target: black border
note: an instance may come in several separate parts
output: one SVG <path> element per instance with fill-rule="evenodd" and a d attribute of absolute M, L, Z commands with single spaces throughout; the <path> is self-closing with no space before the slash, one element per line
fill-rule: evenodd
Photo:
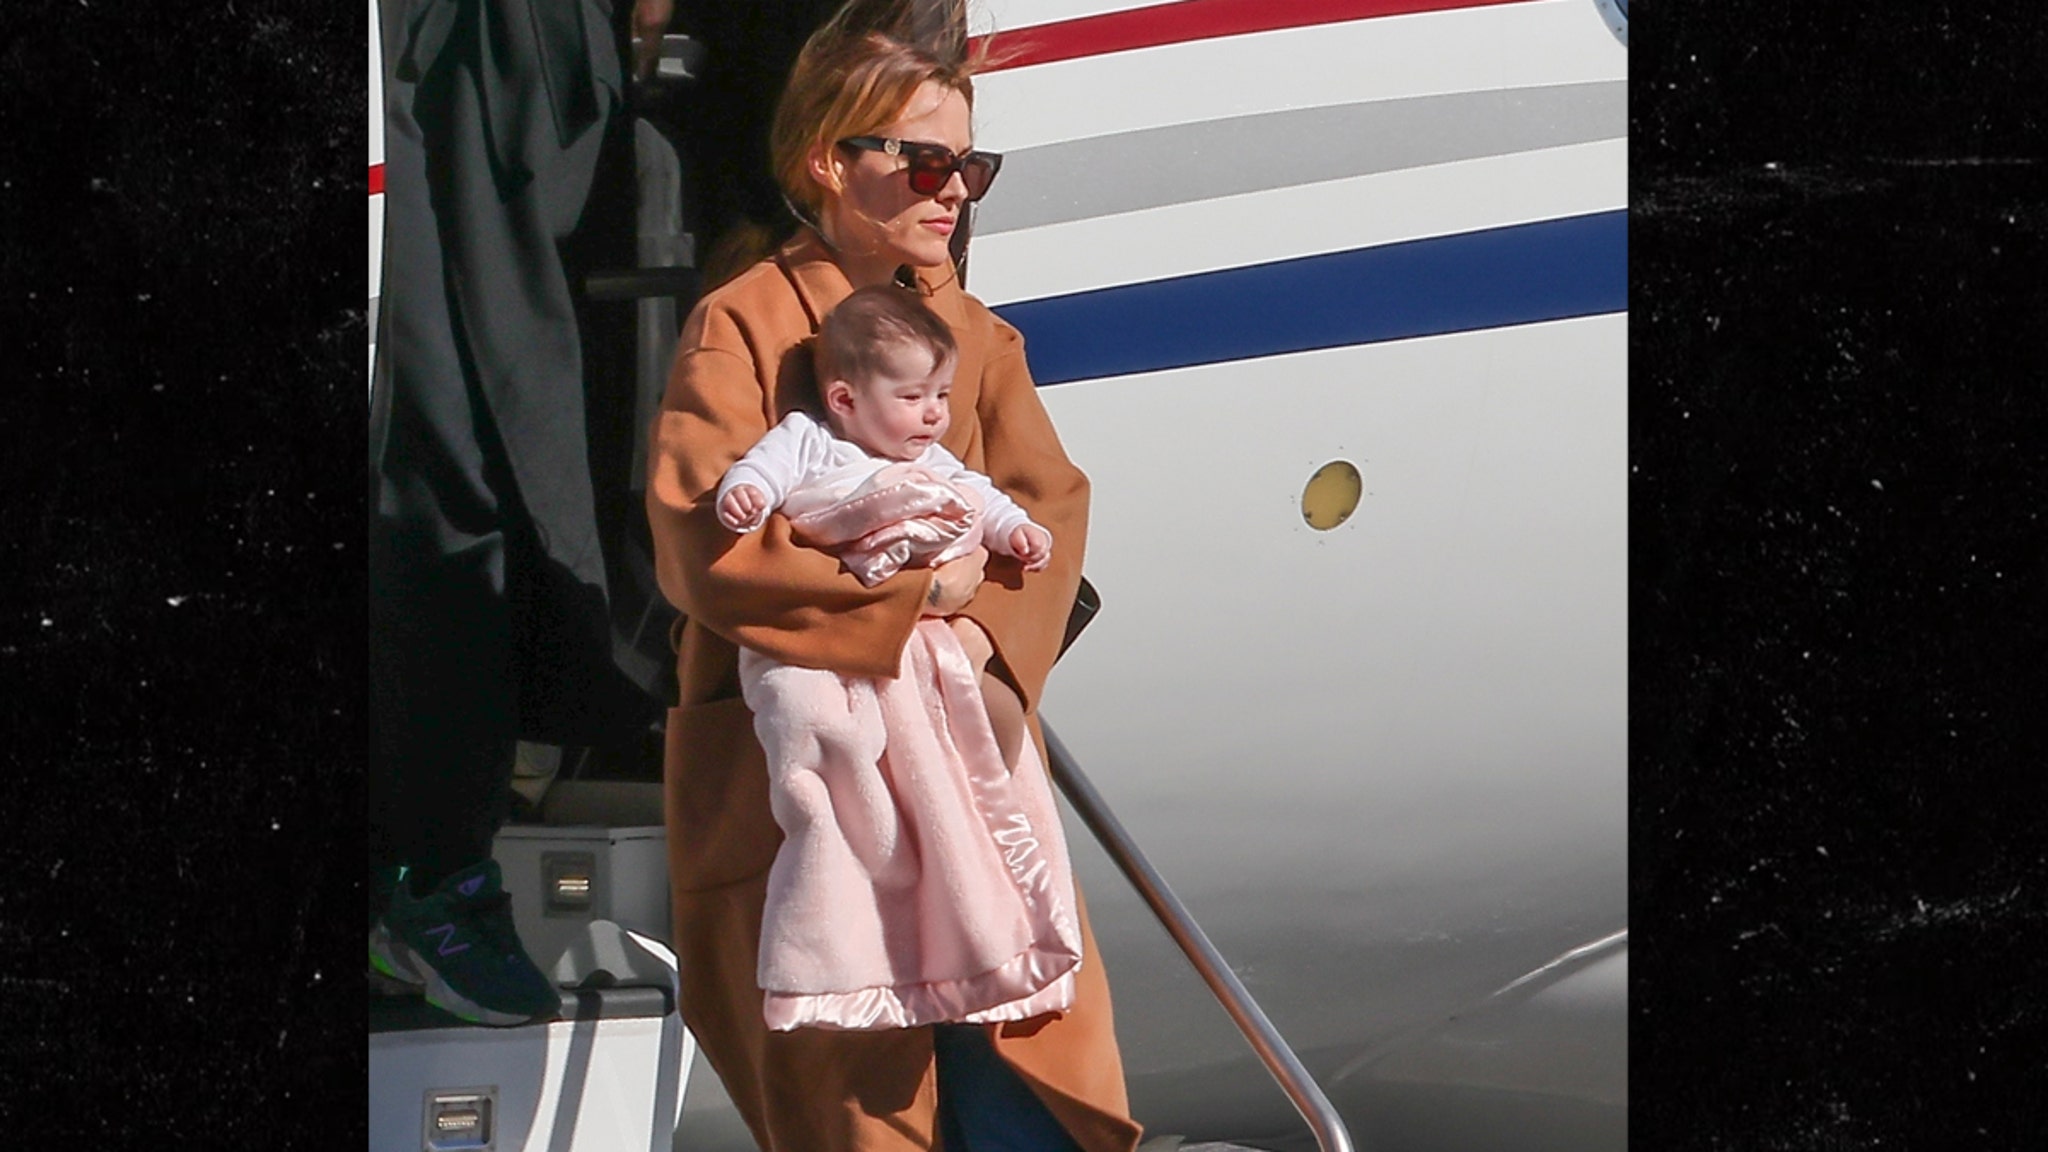
<path fill-rule="evenodd" d="M 316 1147 L 359 1145 L 364 1122 L 359 889 L 365 703 L 365 302 L 366 7 L 303 2 L 131 5 L 76 1 L 9 6 L 0 20 L 0 315 L 10 379 L 0 604 L 8 827 L 0 870 L 0 981 L 10 1000 L 0 1043 L 0 1131 L 8 1145 Z"/>
<path fill-rule="evenodd" d="M 2048 634 L 2040 512 L 2048 503 L 2048 457 L 2044 457 L 2048 230 L 2047 127 L 2030 77 L 2048 45 L 2048 21 L 2016 5 L 1872 5 L 1736 2 L 1644 7 L 1631 52 L 1631 1139 L 1643 1148 L 2026 1147 L 2048 1139 L 2048 955 L 2033 942 L 2048 911 L 2041 845 L 2043 735 L 2031 675 Z"/>

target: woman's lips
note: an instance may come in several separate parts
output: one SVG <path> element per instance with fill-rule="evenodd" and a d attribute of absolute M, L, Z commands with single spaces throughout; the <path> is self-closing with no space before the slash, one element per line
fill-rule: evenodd
<path fill-rule="evenodd" d="M 942 235 L 949 235 L 954 230 L 955 224 L 954 220 L 950 218 L 935 218 L 923 221 L 923 226 L 933 230 Z"/>

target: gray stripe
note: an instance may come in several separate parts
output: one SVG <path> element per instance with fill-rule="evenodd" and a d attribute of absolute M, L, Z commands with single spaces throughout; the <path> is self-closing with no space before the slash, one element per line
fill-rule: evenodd
<path fill-rule="evenodd" d="M 1622 137 L 1627 131 L 1627 82 L 1609 81 L 1437 95 L 1294 110 L 1149 129 L 1009 152 L 993 194 L 979 206 L 972 225 L 976 235 L 986 235 L 1213 198 L 1498 155 Z"/>

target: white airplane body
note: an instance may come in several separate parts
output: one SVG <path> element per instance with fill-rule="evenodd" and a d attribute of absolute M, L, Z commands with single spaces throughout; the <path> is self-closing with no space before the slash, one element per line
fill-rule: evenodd
<path fill-rule="evenodd" d="M 1086 572 L 1104 607 L 1053 674 L 1041 712 L 1336 1106 L 1360 1148 L 1617 1149 L 1626 1145 L 1626 6 L 1602 0 L 1359 0 L 1126 4 L 1068 0 L 987 0 L 975 21 L 1024 56 L 977 79 L 977 146 L 1006 154 L 1003 175 L 974 218 L 967 286 L 1018 327 L 1065 447 L 1094 483 Z M 1102 850 L 1070 818 L 1069 837 L 1110 978 L 1135 1115 L 1155 1133 L 1276 1148 L 1314 1147 L 1301 1120 Z M 674 1148 L 694 1152 L 752 1147 L 702 1062 L 691 1075 Z M 1350 462 L 1362 480 L 1355 510 L 1327 531 L 1306 522 L 1304 488 L 1331 461 Z"/>

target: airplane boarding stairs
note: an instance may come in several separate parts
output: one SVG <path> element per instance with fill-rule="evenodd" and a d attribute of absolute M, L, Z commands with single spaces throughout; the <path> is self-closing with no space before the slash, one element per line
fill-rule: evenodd
<path fill-rule="evenodd" d="M 495 842 L 519 933 L 536 960 L 565 990 L 565 1018 L 509 1029 L 470 1027 L 413 998 L 371 998 L 370 1148 L 387 1152 L 593 1152 L 618 1149 L 691 1152 L 674 1142 L 696 1048 L 677 1011 L 676 959 L 667 946 L 669 908 L 664 830 L 643 822 L 660 809 L 659 785 L 595 782 L 562 784 L 545 807 L 555 825 L 510 825 Z M 1342 1120 L 1301 1062 L 1122 826 L 1049 724 L 1044 728 L 1052 777 L 1074 809 L 1184 952 L 1306 1122 L 1321 1152 L 1351 1152 L 1353 1145 Z M 1074 642 L 1100 604 L 1085 579 L 1061 649 Z"/>
<path fill-rule="evenodd" d="M 677 1010 L 677 973 L 674 955 L 659 942 L 601 920 L 593 921 L 553 967 L 558 983 L 565 986 L 562 1018 L 514 1028 L 484 1028 L 462 1023 L 413 996 L 370 999 L 369 1148 L 383 1152 L 631 1152 L 669 1152 L 696 1046 Z"/>

